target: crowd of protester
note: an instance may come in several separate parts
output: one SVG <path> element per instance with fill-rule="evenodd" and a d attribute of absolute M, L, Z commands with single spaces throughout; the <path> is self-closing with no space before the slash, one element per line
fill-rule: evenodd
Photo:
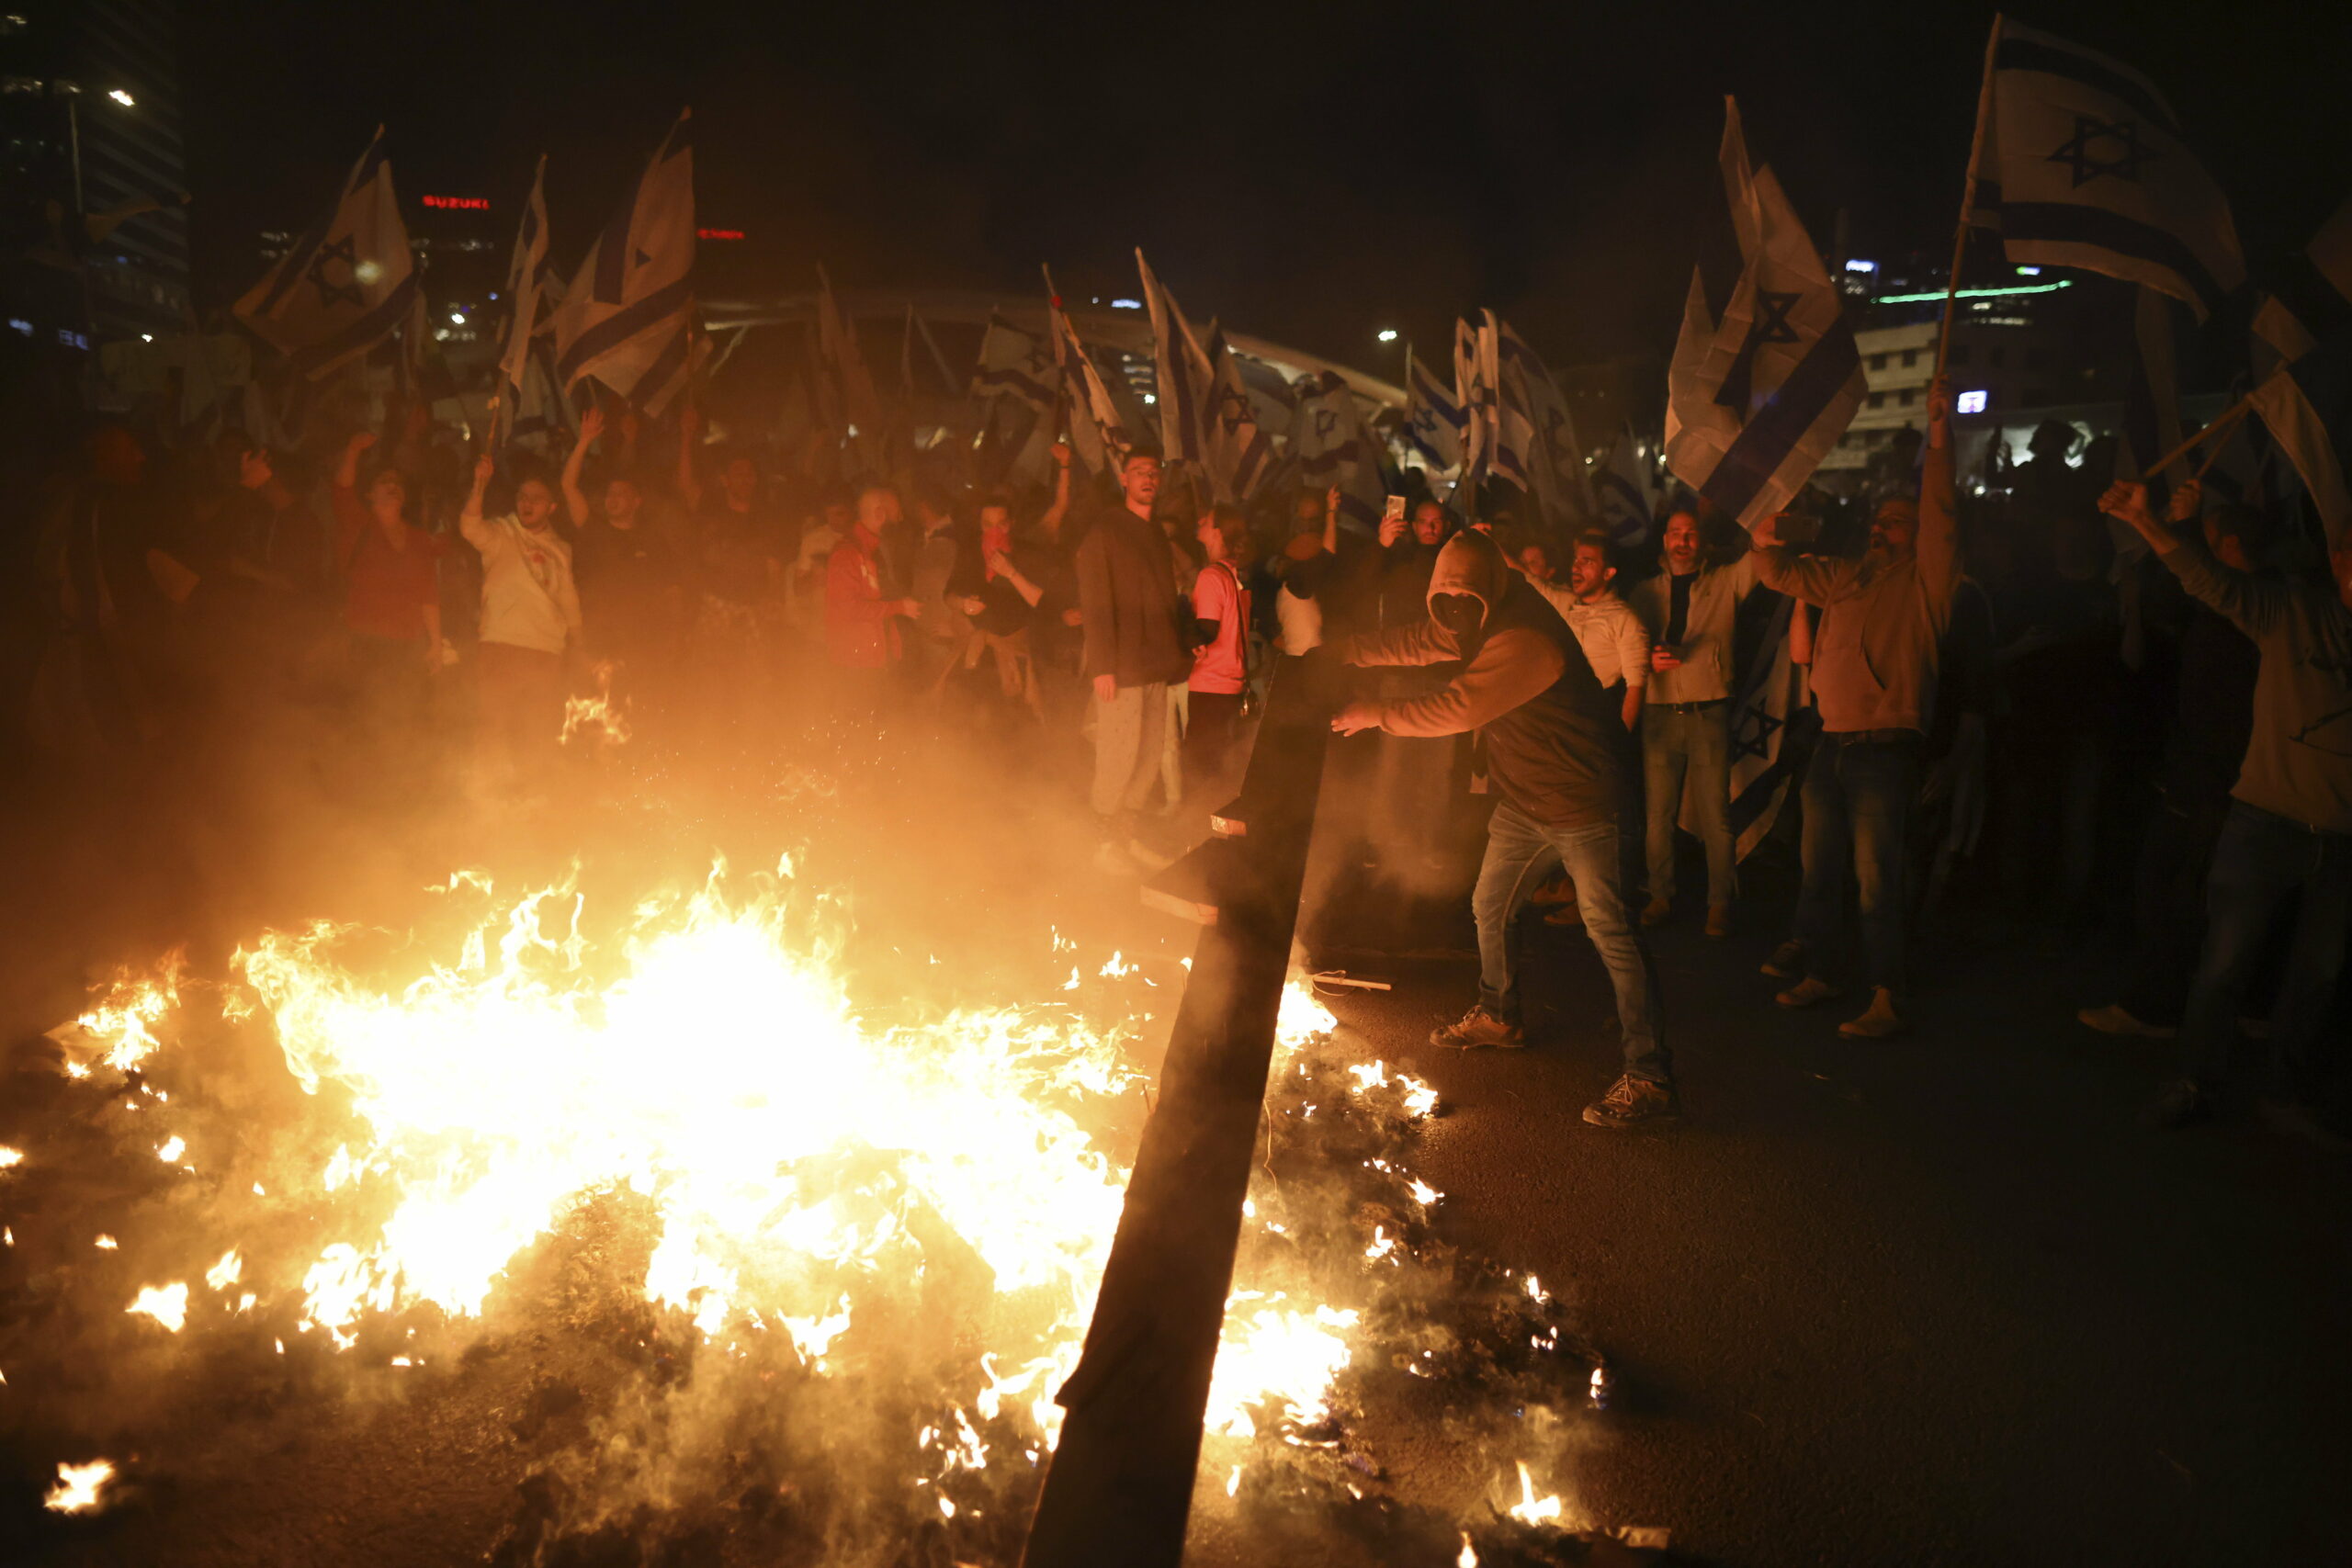
<path fill-rule="evenodd" d="M 1676 1112 L 1665 995 L 1645 931 L 1690 918 L 1713 940 L 1748 931 L 1781 938 L 1762 967 L 1790 1010 L 1850 998 L 1840 1033 L 1880 1042 L 1912 1028 L 1922 947 L 1994 938 L 2063 950 L 2102 925 L 2130 937 L 2123 983 L 2083 1024 L 2180 1053 L 2152 1120 L 2180 1127 L 2222 1108 L 2236 1040 L 2267 1042 L 2266 1107 L 2323 1134 L 2341 1024 L 2329 1022 L 2352 919 L 2352 543 L 2332 552 L 2256 508 L 2211 502 L 2198 484 L 2105 486 L 2112 454 L 2052 438 L 1984 494 L 1960 480 L 1939 392 L 1922 452 L 1855 499 L 1810 493 L 1750 536 L 1685 496 L 1640 537 L 1543 525 L 1510 493 L 1453 496 L 1408 469 L 1375 536 L 1343 521 L 1338 493 L 1272 485 L 1248 507 L 1212 502 L 1198 478 L 1138 449 L 1091 476 L 1057 443 L 1048 484 L 986 475 L 956 442 L 850 474 L 840 452 L 784 453 L 709 427 L 690 404 L 663 423 L 593 408 L 558 451 L 490 454 L 414 405 L 369 422 L 318 416 L 299 449 L 269 450 L 233 432 L 202 444 L 102 423 L 33 491 L 11 575 L 23 612 L 6 666 L 14 737 L 45 766 L 102 773 L 169 753 L 175 737 L 271 704 L 309 704 L 337 716 L 372 787 L 407 798 L 447 787 L 528 807 L 561 789 L 571 709 L 593 695 L 657 748 L 820 745 L 840 764 L 947 737 L 1090 815 L 1092 874 L 1139 879 L 1184 852 L 1238 785 L 1270 682 L 1328 681 L 1344 748 L 1365 748 L 1363 837 L 1378 886 L 1416 888 L 1484 832 L 1470 903 L 1479 935 L 1479 998 L 1441 1044 L 1520 1046 L 1522 907 L 1584 931 L 1611 977 L 1625 1073 L 1586 1120 L 1623 1127 Z M 1733 778 L 1745 674 L 1782 640 L 1810 694 L 1782 723 L 1778 818 L 1734 822 Z M 1792 910 L 1743 894 L 1740 848 L 1750 836 L 1796 863 Z"/>

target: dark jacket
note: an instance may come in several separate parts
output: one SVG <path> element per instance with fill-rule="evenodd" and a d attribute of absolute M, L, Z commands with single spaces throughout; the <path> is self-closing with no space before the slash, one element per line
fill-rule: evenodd
<path fill-rule="evenodd" d="M 1382 729 L 1404 737 L 1437 737 L 1483 729 L 1490 777 L 1506 801 L 1543 826 L 1573 829 L 1615 822 L 1625 803 L 1625 733 L 1618 704 L 1602 690 L 1575 637 L 1550 605 L 1510 570 L 1491 540 L 1475 533 L 1459 536 L 1442 547 L 1426 595 L 1469 594 L 1487 605 L 1479 632 L 1459 642 L 1432 617 L 1409 626 L 1352 638 L 1340 646 L 1347 663 L 1365 665 L 1423 665 L 1461 659 L 1464 666 L 1441 692 L 1376 704 Z"/>
<path fill-rule="evenodd" d="M 1174 555 L 1161 528 L 1118 504 L 1096 515 L 1077 547 L 1075 562 L 1083 638 L 1082 674 L 1091 679 L 1107 673 L 1122 687 L 1179 682 L 1188 677 L 1192 662 L 1179 628 L 1179 592 Z"/>

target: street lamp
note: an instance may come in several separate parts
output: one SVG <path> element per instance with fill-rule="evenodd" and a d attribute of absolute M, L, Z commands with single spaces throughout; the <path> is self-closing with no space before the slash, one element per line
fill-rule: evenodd
<path fill-rule="evenodd" d="M 126 108 L 135 107 L 135 100 L 128 91 L 120 88 L 109 89 L 106 96 Z"/>
<path fill-rule="evenodd" d="M 1383 329 L 1377 333 L 1377 340 L 1384 344 L 1393 343 L 1397 340 L 1399 333 L 1396 329 Z"/>

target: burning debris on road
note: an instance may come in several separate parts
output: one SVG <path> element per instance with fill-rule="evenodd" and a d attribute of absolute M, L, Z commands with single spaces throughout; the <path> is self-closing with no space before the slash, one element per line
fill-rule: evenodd
<path fill-rule="evenodd" d="M 641 1562 L 1013 1562 L 1061 1418 L 1053 1395 L 1075 1364 L 1149 1096 L 1138 1054 L 1181 970 L 1134 955 L 1087 958 L 1058 938 L 1043 960 L 1092 978 L 1043 1004 L 917 1008 L 847 962 L 840 906 L 803 889 L 789 866 L 639 899 L 608 919 L 573 883 L 502 907 L 482 877 L 452 878 L 439 929 L 407 936 L 338 925 L 264 935 L 216 980 L 172 962 L 119 985 L 49 1043 L 42 1101 L 1 1126 L 0 1207 L 10 1225 L 0 1359 L 13 1462 L 48 1486 L 32 1542 L 62 1562 L 153 1498 L 262 1472 L 289 1431 L 457 1431 L 469 1482 L 506 1497 L 470 1550 L 503 1565 Z M 1431 1227 L 1439 1195 L 1406 1162 L 1435 1092 L 1384 1063 L 1351 1060 L 1332 1016 L 1296 981 L 1284 1008 L 1258 1168 L 1212 1390 L 1195 1531 L 1217 1558 L 1268 1562 L 1346 1540 L 1364 1562 L 1580 1561 L 1575 1508 L 1551 1493 L 1596 1366 L 1536 1280 L 1458 1256 Z M 1380 1438 L 1401 1423 L 1436 1432 L 1492 1472 L 1483 1506 L 1438 1506 L 1391 1485 Z"/>

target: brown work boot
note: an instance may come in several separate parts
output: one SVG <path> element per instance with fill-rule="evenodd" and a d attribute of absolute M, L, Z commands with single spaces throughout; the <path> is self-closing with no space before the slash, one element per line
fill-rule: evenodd
<path fill-rule="evenodd" d="M 1732 935 L 1732 907 L 1728 902 L 1709 904 L 1704 929 L 1705 937 L 1721 941 Z"/>
<path fill-rule="evenodd" d="M 1671 910 L 1670 901 L 1663 897 L 1653 897 L 1646 904 L 1640 915 L 1640 923 L 1645 927 L 1655 927 L 1663 924 L 1670 918 Z"/>
<path fill-rule="evenodd" d="M 1774 998 L 1781 1007 L 1792 1009 L 1804 1009 L 1838 997 L 1842 993 L 1838 987 L 1817 976 L 1807 976 L 1793 986 L 1778 993 Z"/>
<path fill-rule="evenodd" d="M 1838 1025 L 1838 1032 L 1844 1037 L 1859 1039 L 1889 1039 L 1905 1032 L 1908 1025 L 1896 1012 L 1890 987 L 1879 987 L 1873 988 L 1870 1004 L 1863 1013 Z"/>
<path fill-rule="evenodd" d="M 1516 1049 L 1525 1046 L 1524 1033 L 1517 1023 L 1507 1021 L 1482 1004 L 1474 1005 L 1458 1022 L 1435 1029 L 1430 1038 L 1433 1045 L 1464 1050 L 1492 1046 L 1500 1049 Z"/>
<path fill-rule="evenodd" d="M 1679 1114 L 1679 1104 L 1673 1088 L 1628 1075 L 1622 1075 L 1601 1099 L 1585 1107 L 1582 1119 L 1589 1124 L 1611 1129 L 1623 1129 L 1671 1119 Z"/>

